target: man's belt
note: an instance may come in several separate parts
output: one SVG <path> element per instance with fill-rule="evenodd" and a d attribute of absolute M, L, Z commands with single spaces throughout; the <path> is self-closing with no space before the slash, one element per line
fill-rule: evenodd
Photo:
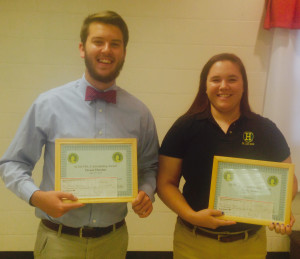
<path fill-rule="evenodd" d="M 190 230 L 196 234 L 215 239 L 221 242 L 231 242 L 239 240 L 243 240 L 248 238 L 254 235 L 261 227 L 256 228 L 238 232 L 219 232 L 213 233 L 213 231 L 211 231 L 195 226 L 184 220 L 180 218 L 178 218 L 179 223 L 180 222 Z"/>
<path fill-rule="evenodd" d="M 115 229 L 117 229 L 121 227 L 125 224 L 125 220 L 124 219 L 121 221 L 107 227 L 93 227 L 95 228 L 89 227 L 74 228 L 66 226 L 65 226 L 61 224 L 57 224 L 45 219 L 42 219 L 42 223 L 48 228 L 55 231 L 59 231 L 63 234 L 73 235 L 75 236 L 89 238 L 97 238 L 110 233 L 111 232 Z"/>

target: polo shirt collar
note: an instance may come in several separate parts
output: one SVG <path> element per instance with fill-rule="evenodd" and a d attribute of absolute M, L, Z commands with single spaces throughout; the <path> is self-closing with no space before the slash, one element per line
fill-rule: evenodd
<path fill-rule="evenodd" d="M 211 111 L 212 110 L 208 109 L 206 110 L 201 113 L 196 114 L 195 117 L 196 120 L 202 120 L 209 119 L 213 121 L 215 121 L 211 113 Z M 251 119 L 255 117 L 255 113 L 251 112 L 247 112 L 242 114 L 241 115 L 238 120 L 242 120 L 246 118 L 249 119 Z"/>

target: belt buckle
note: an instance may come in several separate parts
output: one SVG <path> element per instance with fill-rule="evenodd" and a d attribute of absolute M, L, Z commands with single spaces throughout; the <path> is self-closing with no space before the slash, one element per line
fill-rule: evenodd
<path fill-rule="evenodd" d="M 81 227 L 80 226 L 79 233 L 79 237 L 82 238 L 83 236 L 83 234 L 85 230 L 90 231 L 88 230 L 93 230 L 93 227 L 85 226 Z"/>
<path fill-rule="evenodd" d="M 93 230 L 94 228 L 95 227 L 85 226 L 84 227 L 80 227 L 84 230 Z"/>
<path fill-rule="evenodd" d="M 80 228 L 79 233 L 80 237 L 97 237 L 102 235 L 101 228 L 95 227 L 85 226 Z"/>
<path fill-rule="evenodd" d="M 226 241 L 222 239 L 225 238 L 232 236 L 228 234 L 218 234 L 217 236 L 217 240 L 220 242 L 228 242 L 228 241 L 227 239 Z"/>
<path fill-rule="evenodd" d="M 248 231 L 243 232 L 238 234 L 219 234 L 218 237 L 218 241 L 223 242 L 231 242 L 239 240 L 247 240 L 248 238 Z"/>

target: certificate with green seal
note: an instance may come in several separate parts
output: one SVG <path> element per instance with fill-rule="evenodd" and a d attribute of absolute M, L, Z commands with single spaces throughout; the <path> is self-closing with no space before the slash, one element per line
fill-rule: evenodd
<path fill-rule="evenodd" d="M 278 222 L 281 224 L 289 224 L 291 208 L 293 179 L 294 175 L 294 165 L 289 163 L 274 162 L 246 159 L 228 157 L 214 156 L 210 193 L 209 208 L 223 211 L 225 213 L 220 218 L 241 222 L 262 225 L 268 225 L 273 222 Z"/>
<path fill-rule="evenodd" d="M 123 139 L 56 139 L 55 144 L 55 190 L 72 193 L 77 197 L 79 202 L 86 203 L 100 203 L 123 202 L 128 202 L 134 200 L 137 195 L 138 190 L 137 169 L 137 139 L 125 138 Z"/>

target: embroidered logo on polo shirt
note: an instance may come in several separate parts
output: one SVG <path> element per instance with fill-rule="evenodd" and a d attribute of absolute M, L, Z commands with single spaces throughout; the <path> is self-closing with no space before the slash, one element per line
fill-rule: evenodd
<path fill-rule="evenodd" d="M 243 134 L 243 138 L 242 145 L 245 145 L 252 146 L 256 144 L 253 142 L 254 138 L 254 133 L 249 131 L 245 131 Z"/>

